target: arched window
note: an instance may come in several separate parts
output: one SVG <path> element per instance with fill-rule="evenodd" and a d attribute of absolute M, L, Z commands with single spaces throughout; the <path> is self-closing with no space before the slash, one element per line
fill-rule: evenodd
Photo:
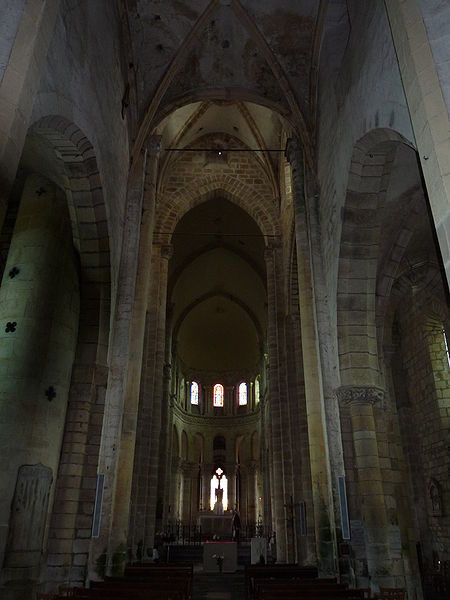
<path fill-rule="evenodd" d="M 213 394 L 213 406 L 216 407 L 223 407 L 224 397 L 224 390 L 223 385 L 219 384 L 214 385 Z"/>
<path fill-rule="evenodd" d="M 260 376 L 258 375 L 255 380 L 255 404 L 258 404 L 260 400 Z"/>
<path fill-rule="evenodd" d="M 212 478 L 210 484 L 210 506 L 211 510 L 218 509 L 218 514 L 223 514 L 223 511 L 226 511 L 228 507 L 228 480 L 223 470 L 219 467 Z"/>
<path fill-rule="evenodd" d="M 190 400 L 192 405 L 198 405 L 199 403 L 199 387 L 197 382 L 193 381 L 191 384 L 190 393 Z"/>
<path fill-rule="evenodd" d="M 247 405 L 247 384 L 243 381 L 239 386 L 239 391 L 238 395 L 239 399 L 239 406 L 243 406 Z"/>
<path fill-rule="evenodd" d="M 450 367 L 450 355 L 447 337 L 446 333 L 444 328 L 442 328 L 442 333 L 444 341 L 446 353 L 447 361 L 448 366 Z"/>

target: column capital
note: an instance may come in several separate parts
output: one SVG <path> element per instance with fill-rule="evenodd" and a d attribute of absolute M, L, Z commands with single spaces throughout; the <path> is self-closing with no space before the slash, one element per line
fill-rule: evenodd
<path fill-rule="evenodd" d="M 161 149 L 161 145 L 162 135 L 151 135 L 146 138 L 145 146 L 150 156 L 159 156 Z"/>
<path fill-rule="evenodd" d="M 287 139 L 285 151 L 285 156 L 288 161 L 292 166 L 297 160 L 301 160 L 303 157 L 303 147 L 298 137 L 292 137 Z"/>
<path fill-rule="evenodd" d="M 345 385 L 347 386 L 342 386 L 336 389 L 336 395 L 341 406 L 348 406 L 356 404 L 369 404 L 373 405 L 384 400 L 385 394 L 385 390 L 376 386 L 366 385 L 357 386 Z"/>

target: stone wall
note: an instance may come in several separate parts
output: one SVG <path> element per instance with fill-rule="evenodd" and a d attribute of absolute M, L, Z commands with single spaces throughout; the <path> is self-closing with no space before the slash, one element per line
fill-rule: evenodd
<path fill-rule="evenodd" d="M 403 441 L 409 452 L 408 458 L 412 488 L 417 499 L 414 509 L 415 524 L 427 563 L 430 568 L 433 559 L 449 560 L 450 518 L 445 507 L 449 504 L 448 475 L 449 454 L 448 445 L 448 433 L 450 425 L 450 372 L 443 331 L 448 317 L 443 305 L 431 299 L 428 293 L 423 290 L 411 296 L 408 310 L 399 311 L 397 324 L 402 361 L 392 373 L 398 389 L 404 386 L 404 396 L 398 398 L 403 412 L 408 411 L 409 424 L 401 422 Z"/>

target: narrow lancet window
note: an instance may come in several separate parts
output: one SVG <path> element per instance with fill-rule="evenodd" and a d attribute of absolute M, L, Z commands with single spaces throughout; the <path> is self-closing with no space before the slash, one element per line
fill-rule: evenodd
<path fill-rule="evenodd" d="M 243 382 L 239 385 L 239 406 L 243 406 L 247 405 L 247 384 Z"/>
<path fill-rule="evenodd" d="M 260 400 L 260 379 L 259 375 L 258 375 L 255 380 L 255 404 L 258 404 Z"/>
<path fill-rule="evenodd" d="M 194 382 L 191 383 L 190 396 L 190 400 L 192 405 L 198 405 L 199 403 L 199 390 L 198 383 L 194 381 Z"/>
<path fill-rule="evenodd" d="M 448 342 L 445 330 L 446 329 L 442 328 L 442 332 L 444 340 L 446 352 L 448 366 L 450 367 L 450 356 Z"/>
<path fill-rule="evenodd" d="M 219 384 L 214 385 L 213 396 L 213 406 L 216 407 L 223 407 L 224 395 L 224 390 L 223 385 Z"/>

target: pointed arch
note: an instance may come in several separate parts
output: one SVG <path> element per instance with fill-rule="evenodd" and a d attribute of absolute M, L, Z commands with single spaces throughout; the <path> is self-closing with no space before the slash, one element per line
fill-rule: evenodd
<path fill-rule="evenodd" d="M 254 219 L 268 243 L 270 238 L 279 235 L 278 216 L 272 198 L 267 194 L 258 194 L 254 188 L 244 183 L 237 177 L 218 173 L 203 178 L 169 193 L 164 194 L 158 207 L 158 215 L 155 227 L 155 234 L 162 236 L 162 241 L 168 243 L 177 224 L 186 213 L 197 205 L 220 196 L 232 202 L 240 207 Z"/>

